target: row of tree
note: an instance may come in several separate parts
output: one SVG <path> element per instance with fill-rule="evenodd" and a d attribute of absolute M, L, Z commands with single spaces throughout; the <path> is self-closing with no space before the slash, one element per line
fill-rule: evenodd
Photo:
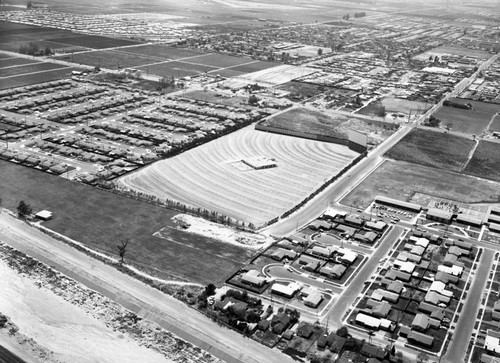
<path fill-rule="evenodd" d="M 41 49 L 38 44 L 34 43 L 35 42 L 30 42 L 28 45 L 24 44 L 20 45 L 18 52 L 21 54 L 24 54 L 34 56 L 49 56 L 53 54 L 53 50 L 49 47 L 44 48 L 46 49 Z"/>

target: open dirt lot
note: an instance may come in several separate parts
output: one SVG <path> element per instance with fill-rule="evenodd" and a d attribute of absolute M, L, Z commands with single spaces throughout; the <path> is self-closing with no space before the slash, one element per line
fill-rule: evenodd
<path fill-rule="evenodd" d="M 475 143 L 473 140 L 446 133 L 439 132 L 422 129 L 414 129 L 408 134 L 402 140 L 386 153 L 386 157 L 397 160 L 405 161 L 446 170 L 459 171 L 461 166 L 466 160 L 468 155 Z"/>
<path fill-rule="evenodd" d="M 87 362 L 159 362 L 170 362 L 160 354 L 139 345 L 119 332 L 115 331 L 75 306 L 50 291 L 40 287 L 32 280 L 18 274 L 9 268 L 4 261 L 0 261 L 0 288 L 2 292 L 0 296 L 0 311 L 12 319 L 14 324 L 18 326 L 19 332 L 34 340 L 39 344 L 53 352 L 53 357 L 59 361 L 80 363 Z"/>
<path fill-rule="evenodd" d="M 342 200 L 342 204 L 359 207 L 367 208 L 377 195 L 389 197 L 405 201 L 411 201 L 412 196 L 417 192 L 428 195 L 435 196 L 463 203 L 497 202 L 500 197 L 500 184 L 448 171 L 431 168 L 405 162 L 386 161 L 374 172 L 365 179 Z"/>
<path fill-rule="evenodd" d="M 401 113 L 407 115 L 412 114 L 412 115 L 425 113 L 424 112 L 428 109 L 433 105 L 427 105 L 423 102 L 413 101 L 392 97 L 386 97 L 379 100 L 372 102 L 357 113 L 372 116 L 379 116 L 383 110 L 388 114 L 395 113 Z"/>
<path fill-rule="evenodd" d="M 116 256 L 118 242 L 129 237 L 132 241 L 129 247 L 129 262 L 150 273 L 163 278 L 171 278 L 202 283 L 221 282 L 252 256 L 251 251 L 177 229 L 171 218 L 179 212 L 154 206 L 81 184 L 76 183 L 26 167 L 0 160 L 0 193 L 4 207 L 15 210 L 20 200 L 24 200 L 32 206 L 35 211 L 47 209 L 54 213 L 54 218 L 45 224 L 45 226 L 85 244 L 94 249 Z M 164 227 L 172 227 L 160 239 L 152 235 Z"/>
<path fill-rule="evenodd" d="M 494 114 L 500 111 L 500 105 L 481 102 L 463 99 L 451 99 L 452 102 L 457 102 L 463 104 L 471 103 L 473 107 L 469 110 L 447 106 L 442 107 L 433 115 L 441 121 L 440 127 L 444 127 L 448 126 L 451 130 L 471 134 L 480 135 L 485 130 Z"/>
<path fill-rule="evenodd" d="M 336 174 L 358 155 L 344 146 L 256 131 L 250 126 L 243 129 L 169 159 L 160 161 L 137 172 L 129 174 L 118 180 L 121 185 L 163 198 L 168 198 L 190 205 L 221 213 L 240 220 L 260 225 L 288 210 L 307 196 L 327 179 Z M 239 160 L 261 156 L 275 159 L 278 167 L 259 170 L 242 170 L 234 166 Z"/>

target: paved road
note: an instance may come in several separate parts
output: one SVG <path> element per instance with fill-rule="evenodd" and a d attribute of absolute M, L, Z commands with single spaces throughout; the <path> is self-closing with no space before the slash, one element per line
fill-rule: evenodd
<path fill-rule="evenodd" d="M 121 273 L 114 268 L 90 257 L 63 243 L 48 236 L 3 212 L 0 216 L 0 240 L 59 270 L 72 278 L 101 293 L 141 316 L 157 323 L 166 329 L 223 360 L 230 363 L 251 363 L 266 362 L 273 363 L 291 362 L 291 358 L 274 349 L 270 349 L 254 341 L 220 326 L 188 306 L 172 297 L 164 294 L 127 275 Z"/>
<path fill-rule="evenodd" d="M 477 314 L 488 275 L 491 269 L 494 256 L 494 252 L 490 250 L 484 250 L 481 257 L 479 267 L 476 271 L 474 281 L 471 288 L 467 293 L 467 298 L 464 307 L 459 315 L 460 317 L 453 334 L 452 340 L 442 361 L 451 363 L 462 362 L 465 354 L 476 319 Z"/>
<path fill-rule="evenodd" d="M 337 201 L 370 173 L 377 168 L 382 161 L 381 156 L 409 132 L 411 128 L 407 126 L 403 126 L 377 148 L 369 152 L 368 156 L 351 169 L 350 172 L 346 173 L 324 191 L 317 196 L 310 202 L 286 219 L 264 229 L 262 232 L 273 235 L 282 236 L 286 235 L 294 231 L 298 227 L 303 226 L 316 218 L 323 213 L 327 206 Z"/>
<path fill-rule="evenodd" d="M 290 234 L 297 228 L 305 225 L 316 218 L 332 203 L 338 203 L 341 198 L 378 167 L 383 160 L 383 154 L 403 138 L 412 128 L 412 126 L 404 125 L 374 150 L 370 151 L 367 157 L 356 165 L 347 173 L 342 176 L 338 180 L 300 209 L 285 219 L 280 221 L 273 225 L 263 229 L 262 232 L 272 235 L 283 236 Z M 487 68 L 500 57 L 500 53 L 494 55 L 480 65 L 475 73 L 455 86 L 453 91 L 445 95 L 442 100 L 418 118 L 416 122 L 417 125 L 427 118 L 441 107 L 444 101 L 456 96 L 474 81 L 482 70 Z"/>
<path fill-rule="evenodd" d="M 357 274 L 335 304 L 333 309 L 324 317 L 323 321 L 329 318 L 329 322 L 340 326 L 344 315 L 348 309 L 352 307 L 353 302 L 360 293 L 365 285 L 365 281 L 368 281 L 370 276 L 373 275 L 381 259 L 384 258 L 394 243 L 401 235 L 404 231 L 404 228 L 398 227 L 393 227 L 393 229 L 387 234 L 377 250 L 373 254 L 367 262 Z"/>

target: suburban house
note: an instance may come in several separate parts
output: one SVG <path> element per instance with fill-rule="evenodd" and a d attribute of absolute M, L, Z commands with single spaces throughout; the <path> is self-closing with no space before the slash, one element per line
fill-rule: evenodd
<path fill-rule="evenodd" d="M 261 276 L 259 271 L 255 270 L 249 270 L 248 272 L 244 273 L 241 277 L 241 282 L 249 285 L 255 287 L 263 287 L 266 282 L 266 278 L 263 276 Z"/>

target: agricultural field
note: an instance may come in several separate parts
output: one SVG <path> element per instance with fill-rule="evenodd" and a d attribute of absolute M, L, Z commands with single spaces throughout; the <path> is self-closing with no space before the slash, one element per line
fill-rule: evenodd
<path fill-rule="evenodd" d="M 469 153 L 475 144 L 473 140 L 457 136 L 447 133 L 432 131 L 424 129 L 414 129 L 408 134 L 385 154 L 386 157 L 396 160 L 409 162 L 426 166 L 453 171 L 459 171 L 461 166 L 467 159 Z"/>
<path fill-rule="evenodd" d="M 452 131 L 462 132 L 468 134 L 480 135 L 487 127 L 496 113 L 500 111 L 500 104 L 494 104 L 464 99 L 453 98 L 451 101 L 463 104 L 471 103 L 472 109 L 468 110 L 449 106 L 442 106 L 434 115 L 437 119 L 441 120 L 440 127 L 444 127 L 448 128 Z"/>
<path fill-rule="evenodd" d="M 79 68 L 67 67 L 63 68 L 41 72 L 37 72 L 36 74 L 27 74 L 0 79 L 0 90 L 2 90 L 40 83 L 52 81 L 61 79 L 66 78 L 70 76 L 72 71 L 82 71 Z"/>
<path fill-rule="evenodd" d="M 329 178 L 335 175 L 359 155 L 344 146 L 255 131 L 251 125 L 245 128 L 166 160 L 162 160 L 138 171 L 129 174 L 117 180 L 118 185 L 163 198 L 168 198 L 191 206 L 198 207 L 217 212 L 239 220 L 259 226 L 288 210 L 301 201 Z M 243 167 L 241 159 L 263 157 L 275 160 L 277 167 L 258 170 Z"/>
<path fill-rule="evenodd" d="M 298 132 L 302 132 L 317 135 L 322 135 L 342 138 L 347 139 L 348 136 L 346 132 L 339 129 L 341 125 L 345 122 L 345 117 L 341 116 L 336 118 L 330 116 L 324 113 L 314 110 L 306 108 L 294 108 L 268 119 L 260 124 L 263 126 L 275 127 Z"/>
<path fill-rule="evenodd" d="M 220 283 L 249 259 L 252 252 L 243 248 L 185 232 L 178 229 L 171 219 L 177 212 L 138 201 L 85 185 L 76 183 L 26 167 L 0 160 L 0 193 L 3 207 L 14 210 L 22 199 L 32 206 L 35 212 L 46 208 L 54 213 L 54 219 L 44 224 L 48 228 L 81 242 L 94 249 L 116 256 L 118 241 L 130 238 L 128 259 L 136 266 L 157 276 L 197 282 L 204 284 L 211 282 Z M 163 239 L 152 235 L 158 231 L 164 227 Z"/>
<path fill-rule="evenodd" d="M 9 67 L 22 65 L 34 63 L 38 63 L 38 61 L 31 59 L 24 58 L 20 58 L 14 57 L 16 58 L 10 58 L 0 59 L 0 69 L 5 67 Z"/>
<path fill-rule="evenodd" d="M 94 49 L 102 49 L 114 47 L 129 46 L 127 45 L 141 44 L 134 41 L 122 39 L 112 38 L 99 36 L 87 35 L 80 35 L 74 34 L 74 36 L 49 39 L 51 41 L 58 43 L 69 44 L 67 45 L 84 47 Z"/>
<path fill-rule="evenodd" d="M 481 141 L 474 154 L 464 170 L 464 173 L 476 176 L 481 178 L 494 180 L 495 181 L 500 182 L 500 143 L 496 142 Z"/>
<path fill-rule="evenodd" d="M 500 201 L 500 184 L 445 170 L 440 170 L 406 162 L 386 160 L 378 169 L 365 179 L 342 200 L 342 204 L 364 209 L 368 207 L 376 196 L 385 196 L 405 201 L 411 201 L 414 194 L 419 193 L 465 203 L 491 203 Z"/>
<path fill-rule="evenodd" d="M 38 62 L 34 64 L 21 65 L 17 66 L 0 68 L 0 78 L 26 74 L 46 71 L 61 68 L 65 68 L 66 66 L 59 64 L 50 63 L 46 62 Z"/>
<path fill-rule="evenodd" d="M 177 48 L 159 45 L 140 45 L 136 47 L 128 47 L 122 51 L 125 52 L 139 54 L 145 56 L 152 57 L 160 59 L 169 60 L 175 60 L 188 57 L 194 57 L 201 54 L 200 53 L 189 49 Z"/>
<path fill-rule="evenodd" d="M 233 67 L 235 66 L 244 67 L 244 65 L 252 66 L 252 63 L 257 63 L 259 62 L 247 57 L 238 57 L 230 56 L 222 54 L 207 54 L 196 57 L 189 58 L 189 62 L 194 63 L 220 68 Z"/>
<path fill-rule="evenodd" d="M 156 62 L 148 58 L 139 55 L 117 51 L 93 51 L 89 52 L 85 52 L 55 57 L 56 59 L 89 66 L 104 68 L 115 70 L 122 68 L 135 68 L 138 66 Z"/>

